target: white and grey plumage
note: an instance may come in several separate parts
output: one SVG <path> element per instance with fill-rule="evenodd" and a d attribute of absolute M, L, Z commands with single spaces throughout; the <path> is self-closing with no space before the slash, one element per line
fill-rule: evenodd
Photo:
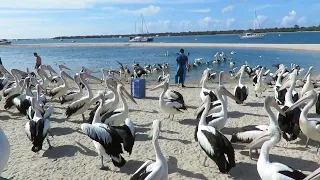
<path fill-rule="evenodd" d="M 60 73 L 60 77 L 62 78 L 63 84 L 50 90 L 49 95 L 52 99 L 55 98 L 59 98 L 59 99 L 66 94 L 67 94 L 68 90 L 69 90 L 69 86 L 67 82 L 67 79 L 65 78 L 74 79 L 68 75 L 65 71 L 61 70 Z"/>
<path fill-rule="evenodd" d="M 168 165 L 166 159 L 162 153 L 158 142 L 159 133 L 160 133 L 161 122 L 158 120 L 154 120 L 153 123 L 153 136 L 152 141 L 154 148 L 156 156 L 156 160 L 157 161 L 153 162 L 150 160 L 146 161 L 131 177 L 130 180 L 168 180 Z"/>
<path fill-rule="evenodd" d="M 34 112 L 34 115 L 29 114 L 31 120 L 25 124 L 25 131 L 30 141 L 32 142 L 33 146 L 31 149 L 34 152 L 39 152 L 42 148 L 44 139 L 47 139 L 47 143 L 49 144 L 49 149 L 52 148 L 52 147 L 49 140 L 47 136 L 49 132 L 50 128 L 50 122 L 48 118 L 52 113 L 51 111 L 46 111 L 42 117 L 42 115 L 40 109 L 42 109 L 36 99 L 37 98 L 32 98 L 31 102 L 31 106 Z"/>
<path fill-rule="evenodd" d="M 130 119 L 125 119 L 125 125 L 116 127 L 109 126 L 101 122 L 101 118 L 100 114 L 105 100 L 103 93 L 99 93 L 100 105 L 96 111 L 92 124 L 85 123 L 81 125 L 81 128 L 86 135 L 92 139 L 95 147 L 98 153 L 101 158 L 101 169 L 107 169 L 104 165 L 103 159 L 108 161 L 112 160 L 113 164 L 118 167 L 121 167 L 126 163 L 125 159 L 120 155 L 123 153 L 122 146 L 123 145 L 124 150 L 131 154 L 134 143 L 135 137 L 135 131 L 134 126 Z"/>
<path fill-rule="evenodd" d="M 171 115 L 172 116 L 172 121 L 174 117 L 174 114 L 182 113 L 181 109 L 182 110 L 187 110 L 187 109 L 183 101 L 181 101 L 181 98 L 177 99 L 165 99 L 164 96 L 167 90 L 168 90 L 168 85 L 169 87 L 168 81 L 165 81 L 163 82 L 157 86 L 151 89 L 151 91 L 155 90 L 159 88 L 163 88 L 163 92 L 160 94 L 159 99 L 159 105 L 161 110 L 167 114 L 169 114 L 169 119 Z M 183 97 L 182 99 L 183 100 Z"/>
<path fill-rule="evenodd" d="M 96 102 L 92 101 L 93 95 L 91 88 L 89 84 L 85 79 L 88 78 L 99 81 L 101 81 L 100 79 L 88 74 L 84 72 L 81 72 L 80 75 L 81 82 L 84 84 L 87 90 L 88 94 L 85 96 L 84 96 L 78 100 L 75 101 L 70 104 L 67 108 L 65 113 L 68 118 L 75 115 L 82 114 L 83 119 L 85 122 L 85 118 L 83 113 L 94 103 Z"/>
<path fill-rule="evenodd" d="M 205 93 L 210 93 L 212 97 L 211 98 L 212 101 L 216 101 L 217 99 L 217 98 L 214 92 L 207 87 L 207 83 L 206 85 L 208 79 L 211 72 L 211 70 L 207 68 L 208 69 L 205 69 L 200 80 L 200 83 L 199 83 L 201 86 L 200 97 L 203 103 L 206 95 L 203 93 L 207 92 Z"/>
<path fill-rule="evenodd" d="M 234 166 L 235 168 L 235 153 L 231 143 L 230 142 L 220 131 L 213 127 L 208 125 L 206 122 L 206 116 L 208 115 L 211 99 L 210 101 L 210 96 L 206 96 L 205 103 L 204 101 L 205 107 L 205 109 L 202 114 L 199 123 L 197 133 L 197 138 L 201 148 L 206 154 L 204 161 L 204 166 L 208 155 L 210 159 L 211 159 L 216 163 L 221 173 L 228 173 Z M 227 160 L 225 156 L 225 154 L 227 156 Z"/>
<path fill-rule="evenodd" d="M 10 145 L 8 140 L 3 130 L 0 127 L 0 154 L 1 152 L 0 159 L 0 178 L 1 176 L 1 175 L 4 169 L 7 165 L 9 159 L 10 153 Z"/>
<path fill-rule="evenodd" d="M 83 94 L 83 87 L 80 85 L 82 85 L 79 73 L 76 73 L 74 77 L 74 80 L 78 88 L 78 91 L 72 91 L 61 97 L 61 104 L 63 104 L 67 102 L 72 102 L 81 98 Z"/>
<path fill-rule="evenodd" d="M 277 120 L 275 116 L 271 111 L 272 110 L 266 108 L 267 112 L 269 110 L 268 115 L 270 119 L 270 125 L 268 131 L 265 135 L 259 138 L 264 138 L 264 136 L 267 136 L 271 137 L 271 138 L 263 143 L 260 154 L 257 164 L 257 168 L 259 175 L 262 180 L 301 180 L 305 178 L 307 176 L 302 173 L 289 166 L 280 163 L 274 162 L 273 163 L 269 161 L 269 154 L 270 148 L 277 144 L 281 139 L 281 133 L 280 129 L 277 124 Z M 278 107 L 278 106 L 274 100 L 273 97 L 267 97 L 265 102 L 269 101 L 272 102 L 272 103 L 274 107 Z M 282 111 L 279 107 L 277 110 Z"/>
<path fill-rule="evenodd" d="M 234 89 L 234 93 L 236 97 L 241 101 L 239 102 L 243 102 L 247 99 L 249 92 L 248 87 L 245 85 L 244 85 L 242 80 L 244 72 L 247 67 L 246 65 L 243 65 L 235 76 L 236 78 L 239 74 L 240 75 L 238 84 Z"/>

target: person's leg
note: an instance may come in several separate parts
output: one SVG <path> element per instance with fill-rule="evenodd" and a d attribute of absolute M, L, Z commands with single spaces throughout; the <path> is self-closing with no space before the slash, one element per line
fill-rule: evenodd
<path fill-rule="evenodd" d="M 186 66 L 183 71 L 181 83 L 183 87 L 184 85 L 184 84 L 186 76 L 186 70 L 187 72 L 186 68 Z"/>
<path fill-rule="evenodd" d="M 178 65 L 177 70 L 177 72 L 175 76 L 175 84 L 178 84 L 179 82 L 179 69 L 180 69 Z"/>

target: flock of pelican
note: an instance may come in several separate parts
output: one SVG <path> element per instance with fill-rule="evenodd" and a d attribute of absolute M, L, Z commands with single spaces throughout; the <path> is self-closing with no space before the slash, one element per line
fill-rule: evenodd
<path fill-rule="evenodd" d="M 214 72 L 211 68 L 203 71 L 200 83 L 201 87 L 200 92 L 201 105 L 196 109 L 195 118 L 198 124 L 195 128 L 194 138 L 199 144 L 204 157 L 203 165 L 205 166 L 208 158 L 214 161 L 221 173 L 228 173 L 232 168 L 236 168 L 235 153 L 232 143 L 246 143 L 251 158 L 252 150 L 261 151 L 257 163 L 257 170 L 262 180 L 295 179 L 320 179 L 320 168 L 308 176 L 290 166 L 276 162 L 269 162 L 269 150 L 283 138 L 287 141 L 295 140 L 301 132 L 309 139 L 320 142 L 320 120 L 308 118 L 308 111 L 316 105 L 316 113 L 320 113 L 319 93 L 315 91 L 318 82 L 311 80 L 313 67 L 310 67 L 303 79 L 298 81 L 298 77 L 302 72 L 299 66 L 294 66 L 290 69 L 281 64 L 277 65 L 278 70 L 273 73 L 260 66 L 251 69 L 246 62 L 232 78 L 239 78 L 232 94 L 224 87 L 223 80 L 227 74 L 219 71 L 218 76 L 219 82 L 214 90 L 207 87 L 207 83 Z M 129 117 L 129 110 L 127 99 L 137 103 L 126 90 L 123 83 L 112 75 L 112 72 L 102 69 L 102 78 L 94 77 L 90 70 L 84 67 L 72 77 L 68 74 L 69 68 L 63 65 L 59 66 L 60 71 L 59 75 L 50 65 L 42 65 L 34 72 L 13 69 L 9 71 L 0 65 L 1 74 L 0 85 L 5 101 L 4 109 L 9 110 L 15 107 L 21 115 L 26 116 L 25 132 L 31 143 L 33 153 L 42 150 L 44 140 L 52 148 L 48 136 L 53 136 L 50 131 L 50 117 L 54 112 L 54 107 L 46 103 L 57 99 L 61 104 L 68 104 L 65 110 L 65 114 L 68 118 L 72 116 L 81 115 L 83 122 L 80 127 L 85 134 L 91 139 L 101 159 L 100 169 L 107 170 L 105 163 L 111 162 L 115 166 L 121 168 L 126 164 L 126 160 L 122 157 L 124 151 L 131 155 L 135 140 L 136 129 L 133 122 Z M 260 97 L 269 88 L 274 88 L 275 95 L 265 97 L 264 104 L 264 109 L 267 113 L 269 118 L 269 125 L 263 124 L 256 126 L 250 126 L 242 127 L 240 132 L 234 132 L 230 140 L 219 130 L 224 128 L 228 119 L 228 98 L 234 100 L 238 106 L 244 106 L 249 94 L 249 89 L 244 80 L 245 76 L 252 77 L 256 97 Z M 153 163 L 150 159 L 146 162 L 131 176 L 131 180 L 147 179 L 152 180 L 163 180 L 168 179 L 168 166 L 167 161 L 161 151 L 158 141 L 161 125 L 160 120 L 153 120 L 153 131 L 152 143 L 154 147 L 156 159 Z M 170 75 L 163 77 L 162 82 L 150 90 L 162 89 L 159 98 L 159 108 L 168 115 L 168 119 L 174 120 L 175 115 L 188 110 L 183 97 L 179 92 L 169 88 Z M 6 166 L 10 155 L 10 143 L 0 127 L 0 175 Z M 97 92 L 92 91 L 91 82 L 101 83 L 105 85 L 100 87 Z M 128 73 L 121 64 L 120 74 Z M 296 92 L 295 87 L 303 85 L 301 92 Z M 71 89 L 71 82 L 76 83 L 77 89 Z M 271 111 L 271 107 L 278 111 L 277 115 Z M 51 97 L 49 101 L 46 96 Z"/>

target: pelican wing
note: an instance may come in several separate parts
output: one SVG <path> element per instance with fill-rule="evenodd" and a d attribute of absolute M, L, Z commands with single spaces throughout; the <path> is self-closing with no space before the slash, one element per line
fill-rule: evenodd
<path fill-rule="evenodd" d="M 43 133 L 42 132 L 43 136 L 43 137 L 47 137 L 46 136 L 50 128 L 50 122 L 47 118 L 44 122 Z"/>
<path fill-rule="evenodd" d="M 107 119 L 116 114 L 122 113 L 119 111 L 110 111 L 112 112 L 108 112 L 102 115 L 101 118 L 101 122 L 103 122 L 104 123 Z"/>
<path fill-rule="evenodd" d="M 130 180 L 143 180 L 152 172 L 148 172 L 146 171 L 147 167 L 153 162 L 150 160 L 146 161 L 131 177 Z"/>
<path fill-rule="evenodd" d="M 171 107 L 169 108 L 174 108 L 178 110 L 182 109 L 186 109 L 186 107 L 182 104 L 174 100 L 170 100 L 172 101 L 166 102 L 166 106 Z"/>
<path fill-rule="evenodd" d="M 280 177 L 275 179 L 283 179 L 283 177 L 283 176 L 292 178 L 293 179 L 303 179 L 307 176 L 306 175 L 302 173 L 299 171 L 298 171 L 291 167 L 283 164 L 277 163 L 272 163 L 273 167 L 274 165 L 277 170 L 278 168 L 278 171 L 276 171 L 280 174 L 276 176 Z M 280 178 L 281 176 L 282 178 Z"/>
<path fill-rule="evenodd" d="M 81 126 L 82 131 L 89 137 L 93 140 L 98 142 L 102 145 L 107 145 L 105 144 L 111 143 L 112 139 L 112 138 L 107 130 L 109 128 L 107 125 L 99 123 L 98 125 L 94 125 L 86 123 L 83 123 Z"/>
<path fill-rule="evenodd" d="M 67 108 L 65 113 L 67 116 L 68 117 L 69 117 L 74 114 L 80 109 L 85 106 L 86 102 L 87 99 L 83 98 L 85 99 L 81 99 L 74 102 L 70 104 Z"/>
<path fill-rule="evenodd" d="M 166 179 L 162 176 L 164 176 L 163 172 L 161 170 L 161 165 L 159 164 L 160 165 L 156 165 L 152 166 L 152 170 L 150 171 L 149 172 L 147 168 L 147 172 L 148 174 L 145 179 L 145 180 L 149 180 L 160 179 Z"/>
<path fill-rule="evenodd" d="M 58 87 L 51 89 L 49 95 L 52 97 L 56 95 L 62 88 L 63 87 L 58 86 L 60 87 Z"/>
<path fill-rule="evenodd" d="M 126 151 L 130 154 L 131 154 L 134 143 L 135 138 L 134 134 L 132 134 L 128 126 L 126 125 L 122 125 L 124 126 L 113 126 L 113 127 L 118 134 L 122 139 L 123 146 L 125 151 Z"/>
<path fill-rule="evenodd" d="M 30 122 L 31 121 L 27 122 L 25 126 L 25 130 L 26 134 L 30 141 L 32 141 L 31 138 L 30 126 Z"/>

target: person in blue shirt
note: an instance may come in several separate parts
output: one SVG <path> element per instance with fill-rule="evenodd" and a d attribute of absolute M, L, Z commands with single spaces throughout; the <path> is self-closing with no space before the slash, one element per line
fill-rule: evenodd
<path fill-rule="evenodd" d="M 177 66 L 177 73 L 175 77 L 175 83 L 178 84 L 178 83 L 182 85 L 182 87 L 185 87 L 184 83 L 187 69 L 189 67 L 188 64 L 188 58 L 184 53 L 184 49 L 180 49 L 180 55 L 176 58 Z"/>

